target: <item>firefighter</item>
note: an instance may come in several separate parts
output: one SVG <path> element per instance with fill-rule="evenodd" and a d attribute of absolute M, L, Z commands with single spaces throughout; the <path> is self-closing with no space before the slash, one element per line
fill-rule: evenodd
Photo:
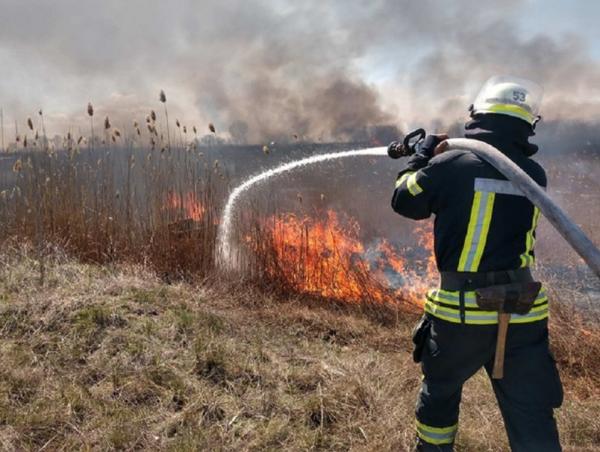
<path fill-rule="evenodd" d="M 434 251 L 441 282 L 440 287 L 428 291 L 425 302 L 425 313 L 413 333 L 415 361 L 421 362 L 423 377 L 416 408 L 417 451 L 451 451 L 458 430 L 459 408 L 463 384 L 483 366 L 491 377 L 498 327 L 498 312 L 482 310 L 477 303 L 475 289 L 505 284 L 519 284 L 533 281 L 530 269 L 534 263 L 535 232 L 540 212 L 518 189 L 489 164 L 471 152 L 459 150 L 445 151 L 447 135 L 429 135 L 399 174 L 391 205 L 398 214 L 416 220 L 426 219 L 435 213 L 434 234 Z M 553 410 L 562 404 L 563 392 L 555 362 L 549 350 L 547 321 L 549 300 L 543 287 L 531 301 L 532 306 L 527 314 L 511 316 L 506 345 L 503 378 L 490 380 L 503 417 L 511 448 L 515 451 L 561 451 Z M 465 126 L 465 137 L 483 141 L 497 148 L 517 164 L 541 186 L 546 187 L 545 170 L 530 157 L 539 149 L 528 140 L 534 133 L 542 92 L 541 88 L 533 82 L 512 77 L 498 76 L 487 81 L 470 109 L 470 119 Z"/>

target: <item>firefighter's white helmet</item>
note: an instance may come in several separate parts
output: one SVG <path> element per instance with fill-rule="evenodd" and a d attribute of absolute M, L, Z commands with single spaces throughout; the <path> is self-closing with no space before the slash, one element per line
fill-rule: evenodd
<path fill-rule="evenodd" d="M 473 104 L 473 114 L 484 113 L 494 113 L 507 115 L 519 118 L 533 126 L 539 119 L 539 112 L 543 91 L 542 87 L 534 82 L 516 77 L 506 76 L 496 76 L 489 79 L 484 85 L 477 96 Z"/>

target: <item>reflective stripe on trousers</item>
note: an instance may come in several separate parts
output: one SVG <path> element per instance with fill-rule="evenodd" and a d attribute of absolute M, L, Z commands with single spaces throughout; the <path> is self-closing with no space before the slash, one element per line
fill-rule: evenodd
<path fill-rule="evenodd" d="M 417 420 L 416 423 L 417 436 L 427 443 L 435 445 L 452 444 L 458 429 L 458 423 L 448 427 L 433 427 L 422 423 Z"/>

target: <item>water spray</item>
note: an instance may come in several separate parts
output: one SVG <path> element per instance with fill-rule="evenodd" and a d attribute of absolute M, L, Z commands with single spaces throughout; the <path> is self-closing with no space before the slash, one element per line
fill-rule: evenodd
<path fill-rule="evenodd" d="M 231 241 L 233 216 L 238 202 L 241 196 L 247 191 L 254 186 L 262 183 L 273 177 L 293 170 L 299 168 L 327 161 L 344 158 L 362 156 L 385 156 L 387 151 L 387 147 L 372 148 L 339 152 L 317 155 L 283 164 L 278 167 L 266 171 L 250 178 L 234 189 L 229 196 L 223 212 L 221 224 L 219 226 L 217 238 L 217 264 L 223 268 L 228 269 L 235 269 L 235 264 L 233 257 Z"/>
<path fill-rule="evenodd" d="M 466 150 L 472 152 L 493 166 L 519 189 L 540 211 L 583 259 L 597 276 L 600 277 L 600 252 L 594 244 L 585 234 L 530 176 L 504 154 L 494 147 L 478 140 L 457 138 L 447 140 L 449 150 Z M 418 129 L 405 137 L 402 143 L 393 148 L 379 147 L 318 155 L 287 163 L 252 177 L 234 189 L 227 200 L 218 232 L 217 245 L 217 261 L 220 266 L 232 270 L 235 264 L 232 254 L 231 236 L 232 220 L 239 197 L 252 187 L 278 175 L 303 167 L 322 162 L 343 158 L 361 156 L 388 156 L 392 158 L 398 158 L 411 155 L 425 136 L 424 129 Z"/>

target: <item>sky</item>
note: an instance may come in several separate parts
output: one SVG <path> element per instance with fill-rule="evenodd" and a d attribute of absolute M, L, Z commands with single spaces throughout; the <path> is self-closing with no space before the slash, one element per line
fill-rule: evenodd
<path fill-rule="evenodd" d="M 600 32 L 594 22 L 600 15 L 600 3 L 587 1 L 533 0 L 475 1 L 413 0 L 302 0 L 169 0 L 0 0 L 0 102 L 6 128 L 16 120 L 22 126 L 42 108 L 48 129 L 57 133 L 88 127 L 86 104 L 92 101 L 97 117 L 111 116 L 112 122 L 126 129 L 135 120 L 142 123 L 151 108 L 162 114 L 158 93 L 165 89 L 170 117 L 203 129 L 211 121 L 226 135 L 232 124 L 246 131 L 244 139 L 255 142 L 297 134 L 308 139 L 347 139 L 360 127 L 393 123 L 404 129 L 418 125 L 460 121 L 481 85 L 493 74 L 511 74 L 540 82 L 546 90 L 541 114 L 548 119 L 594 121 L 600 111 Z"/>
<path fill-rule="evenodd" d="M 600 3 L 592 1 L 578 0 L 574 1 L 556 0 L 532 0 L 525 3 L 522 13 L 519 14 L 520 26 L 530 33 L 541 34 L 571 34 L 578 35 L 586 45 L 589 52 L 590 57 L 597 61 L 600 57 L 600 27 L 598 27 L 598 17 L 600 17 Z"/>

